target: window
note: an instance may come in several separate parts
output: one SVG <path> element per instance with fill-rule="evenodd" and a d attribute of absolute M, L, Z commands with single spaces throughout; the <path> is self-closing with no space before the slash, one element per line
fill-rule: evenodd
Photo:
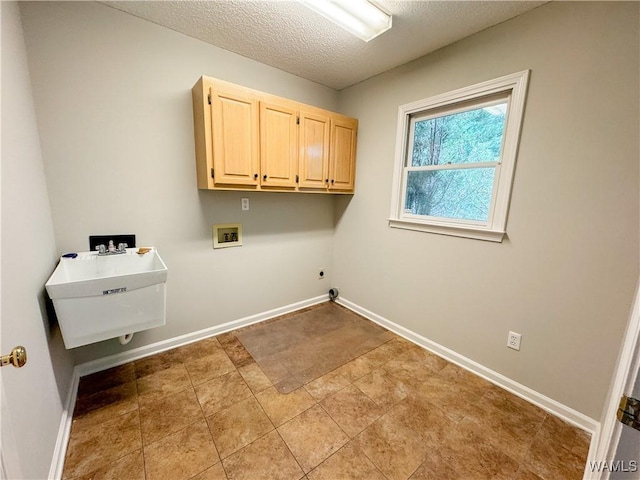
<path fill-rule="evenodd" d="M 400 228 L 501 242 L 506 232 L 506 223 L 529 70 L 401 106 L 399 111 L 390 227 Z"/>

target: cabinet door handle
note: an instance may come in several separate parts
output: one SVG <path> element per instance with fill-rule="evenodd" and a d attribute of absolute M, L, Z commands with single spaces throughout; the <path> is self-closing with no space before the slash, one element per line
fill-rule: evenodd
<path fill-rule="evenodd" d="M 254 179 L 256 179 L 256 181 L 259 175 L 256 173 L 254 175 Z"/>
<path fill-rule="evenodd" d="M 334 179 L 332 179 L 331 182 L 332 186 L 334 183 Z"/>
<path fill-rule="evenodd" d="M 329 179 L 327 178 L 325 181 L 325 183 L 329 183 Z"/>
<path fill-rule="evenodd" d="M 267 175 L 265 175 L 267 174 L 263 175 L 263 180 L 267 180 Z"/>

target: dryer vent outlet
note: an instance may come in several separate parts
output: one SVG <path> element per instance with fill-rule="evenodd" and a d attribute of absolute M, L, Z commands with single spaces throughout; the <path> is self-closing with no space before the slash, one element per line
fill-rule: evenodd
<path fill-rule="evenodd" d="M 337 288 L 336 287 L 332 287 L 329 291 L 329 298 L 331 301 L 335 301 L 336 297 L 337 299 L 339 295 L 339 292 Z"/>

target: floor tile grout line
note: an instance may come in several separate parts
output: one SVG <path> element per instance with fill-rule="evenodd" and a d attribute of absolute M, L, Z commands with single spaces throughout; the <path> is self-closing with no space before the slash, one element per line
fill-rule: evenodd
<path fill-rule="evenodd" d="M 534 435 L 532 435 L 531 440 L 527 443 L 527 447 L 526 449 L 527 453 L 530 452 L 532 446 L 534 442 L 537 437 L 541 433 L 544 421 L 548 418 L 550 414 L 546 412 L 543 418 L 539 423 L 537 427 L 536 431 Z M 523 460 L 518 463 L 522 464 L 526 461 L 526 457 Z"/>
<path fill-rule="evenodd" d="M 289 446 L 285 440 L 282 436 L 279 430 L 279 428 L 285 425 L 306 412 L 315 406 L 319 406 L 324 412 L 325 410 L 317 399 L 312 395 L 304 389 L 304 385 L 301 385 L 303 386 L 297 388 L 301 388 L 313 399 L 314 403 L 315 404 L 311 406 L 298 413 L 298 414 L 284 422 L 280 425 L 279 426 L 275 426 L 275 424 L 273 420 L 272 420 L 264 409 L 264 407 L 260 402 L 258 398 L 257 398 L 254 393 L 254 397 L 256 397 L 256 400 L 260 406 L 260 407 L 264 413 L 271 423 L 281 440 L 284 444 L 298 465 L 303 473 L 303 477 L 307 477 L 308 473 L 309 473 L 314 469 L 312 469 L 308 472 L 306 472 L 295 455 L 291 450 Z M 326 412 L 332 419 L 340 429 L 346 435 L 350 442 L 351 438 L 342 429 L 328 412 Z M 288 393 L 294 393 L 292 392 L 294 391 L 290 392 Z M 278 393 L 282 395 L 279 391 Z M 249 445 L 253 443 L 252 441 Z M 271 431 L 267 433 L 271 433 Z M 257 439 L 253 441 L 255 442 Z M 244 448 L 247 446 L 243 447 Z M 314 467 L 315 468 L 318 466 Z"/>
<path fill-rule="evenodd" d="M 548 415 L 545 411 L 545 417 L 539 422 L 535 433 L 526 444 L 525 453 L 522 459 L 519 459 L 508 452 L 505 452 L 499 445 L 494 443 L 490 437 L 483 438 L 488 444 L 490 446 L 513 461 L 519 465 L 519 469 L 522 467 L 529 469 L 527 465 L 525 465 L 527 457 L 530 451 L 531 446 L 535 438 L 538 434 L 542 426 L 544 419 Z M 466 419 L 471 422 L 479 428 L 483 427 L 472 418 L 465 414 L 459 421 L 455 422 L 456 426 Z"/>
<path fill-rule="evenodd" d="M 229 474 L 227 470 L 227 467 L 226 469 L 222 458 L 220 458 L 220 462 L 221 468 L 222 468 L 226 479 L 229 479 Z"/>
<path fill-rule="evenodd" d="M 138 384 L 135 372 L 135 364 L 132 362 L 133 373 L 135 378 L 134 382 L 136 399 L 136 403 L 138 415 L 138 426 L 140 438 L 140 449 L 142 457 L 143 463 L 143 469 L 145 480 L 147 479 L 147 470 L 145 454 L 144 449 L 144 441 L 142 433 L 142 421 L 141 410 L 140 406 L 138 388 Z"/>
<path fill-rule="evenodd" d="M 148 480 L 149 473 L 148 475 L 147 461 L 145 451 L 144 438 L 142 434 L 142 417 L 140 413 L 139 397 L 137 394 L 137 381 L 136 384 L 136 402 L 138 406 L 138 418 L 140 433 L 141 447 L 141 451 L 143 463 L 143 468 L 144 476 L 145 480 Z"/>
<path fill-rule="evenodd" d="M 139 414 L 140 431 L 143 459 L 143 465 L 145 477 L 145 480 L 148 480 L 148 475 L 147 460 L 145 452 L 145 446 L 147 448 L 171 435 L 181 432 L 201 421 L 204 421 L 213 445 L 218 456 L 218 461 L 222 462 L 221 456 L 212 434 L 211 433 L 204 410 L 195 390 L 196 386 L 194 383 L 192 374 L 189 371 L 184 361 L 175 361 L 171 363 L 175 363 L 183 366 L 189 379 L 189 383 L 190 387 L 186 387 L 178 392 L 174 392 L 168 395 L 177 395 L 191 389 L 195 395 L 202 417 L 192 422 L 175 432 L 171 432 L 166 434 L 147 445 L 144 444 L 144 439 L 142 435 L 141 417 Z M 216 464 L 217 462 L 201 471 L 193 475 L 196 476 L 210 468 Z M 136 379 L 136 393 L 138 386 L 138 379 Z M 138 410 L 142 409 L 141 408 L 138 400 Z M 135 372 L 135 361 L 134 363 L 134 374 Z M 141 396 L 137 395 L 138 399 Z M 172 366 L 166 368 L 172 368 Z M 161 400 L 157 400 L 159 403 Z"/>
<path fill-rule="evenodd" d="M 214 466 L 219 462 L 223 462 L 209 428 L 208 423 L 203 414 L 203 418 L 194 421 L 174 432 L 169 433 L 151 443 L 142 446 L 143 456 L 145 463 L 145 479 L 147 479 L 147 475 L 146 460 L 145 450 L 151 447 L 157 443 L 163 440 L 172 435 L 177 434 L 186 430 L 198 423 L 204 421 L 205 423 L 215 449 L 218 456 L 218 461 L 202 470 L 203 471 L 198 472 L 189 478 L 192 478 L 202 473 L 208 469 Z"/>
<path fill-rule="evenodd" d="M 196 393 L 196 397 L 207 426 L 213 444 L 218 456 L 218 458 L 224 470 L 224 464 L 222 463 L 223 459 L 220 453 L 220 450 L 217 445 L 209 424 L 208 418 L 216 414 L 217 412 L 214 413 L 208 417 L 205 412 L 202 404 Z M 236 372 L 250 392 L 251 390 L 246 383 L 243 378 L 235 364 L 233 366 L 235 371 Z M 231 360 L 223 346 L 223 350 L 230 362 Z M 225 475 L 228 479 L 228 476 L 225 469 Z M 230 408 L 229 406 L 225 408 Z M 225 409 L 221 409 L 221 411 Z M 195 392 L 195 386 L 194 389 Z"/>
<path fill-rule="evenodd" d="M 221 462 L 241 450 L 247 447 L 256 441 L 272 432 L 277 429 L 271 419 L 267 414 L 262 405 L 252 392 L 252 397 L 256 402 L 265 416 L 269 421 L 271 423 L 272 429 L 248 443 L 249 444 L 244 445 L 228 455 L 223 459 L 218 450 L 218 455 Z M 229 408 L 233 408 L 231 406 L 220 410 L 217 412 L 204 419 L 207 420 L 207 425 L 209 424 L 207 419 Z M 213 439 L 214 443 L 215 446 L 215 439 Z M 251 397 L 247 397 L 246 400 Z M 216 447 L 217 450 L 217 444 Z"/>
<path fill-rule="evenodd" d="M 410 479 L 416 472 L 427 460 L 427 456 L 426 453 L 424 457 L 421 461 L 412 472 L 408 475 L 407 479 Z M 437 448 L 439 451 L 440 446 L 439 444 Z"/>
<path fill-rule="evenodd" d="M 142 449 L 142 437 L 141 439 L 141 445 L 140 449 L 135 449 L 130 451 L 126 451 L 117 456 L 109 461 L 108 463 L 102 464 L 100 462 L 97 464 L 97 468 L 95 468 L 89 473 L 91 473 L 107 466 L 112 463 L 116 462 L 137 451 Z M 133 414 L 135 410 L 130 411 L 126 412 L 99 422 L 101 425 L 112 420 L 115 418 L 124 417 L 122 416 Z M 76 478 L 83 478 L 82 475 L 70 478 L 72 480 Z M 69 448 L 67 451 L 67 456 L 71 451 Z M 138 423 L 140 422 L 140 418 L 138 413 Z M 69 443 L 72 441 L 70 436 Z M 63 478 L 64 476 L 64 468 L 63 470 Z M 65 458 L 65 462 L 68 460 Z M 140 438 L 141 436 L 141 430 L 140 433 Z"/>
<path fill-rule="evenodd" d="M 205 421 L 206 423 L 206 418 L 200 418 L 189 423 L 177 430 L 166 434 L 159 438 L 148 444 L 142 444 L 142 449 L 150 447 L 172 435 L 174 435 L 187 429 L 199 422 Z"/>
<path fill-rule="evenodd" d="M 222 457 L 220 453 L 220 450 L 217 445 L 213 434 L 206 416 L 205 417 L 204 412 L 202 412 L 207 430 L 209 434 L 215 450 L 218 457 L 218 461 L 222 464 Z M 208 467 L 204 470 L 202 471 L 206 471 L 207 469 L 212 467 L 215 463 L 214 464 Z M 198 472 L 201 473 L 203 472 Z M 225 474 L 226 476 L 226 471 Z"/>
<path fill-rule="evenodd" d="M 276 430 L 277 434 L 291 455 L 302 472 L 303 474 L 301 478 L 307 477 L 308 472 L 306 472 L 300 463 L 300 462 L 293 452 L 291 450 L 289 446 L 283 437 L 278 429 L 278 427 L 276 427 L 275 432 Z"/>
<path fill-rule="evenodd" d="M 252 394 L 255 400 L 259 406 L 261 410 L 265 416 L 269 421 L 274 429 L 278 429 L 277 428 L 274 422 L 268 414 L 259 399 L 258 399 L 256 394 L 252 392 Z"/>
<path fill-rule="evenodd" d="M 322 405 L 319 401 L 318 404 L 325 412 L 336 424 L 340 429 L 349 439 L 348 443 L 355 438 L 356 435 L 352 437 L 350 436 L 338 422 L 331 414 L 324 405 Z M 360 433 L 359 431 L 358 434 Z"/>
<path fill-rule="evenodd" d="M 376 463 L 367 453 L 364 449 L 359 449 L 359 450 L 378 471 L 388 480 L 390 478 L 386 475 L 384 473 Z M 378 422 L 382 417 L 380 417 L 373 422 L 367 428 L 371 427 L 374 423 Z M 353 440 L 354 440 L 361 435 L 364 431 L 363 429 L 357 436 L 354 436 Z"/>
<path fill-rule="evenodd" d="M 307 475 L 308 475 L 314 471 L 319 468 L 326 462 L 343 450 L 347 448 L 355 438 L 356 437 L 349 438 L 349 440 L 337 450 L 330 455 L 308 472 Z M 388 477 L 381 472 L 379 468 L 367 457 L 365 452 L 361 451 L 361 452 L 374 467 L 384 478 L 388 480 Z"/>

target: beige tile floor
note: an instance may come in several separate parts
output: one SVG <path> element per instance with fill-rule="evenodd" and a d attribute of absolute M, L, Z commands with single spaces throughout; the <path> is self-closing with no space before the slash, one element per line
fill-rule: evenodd
<path fill-rule="evenodd" d="M 262 479 L 381 479 L 398 480 L 411 479 L 482 479 L 549 480 L 582 478 L 590 436 L 534 406 L 389 332 L 385 341 L 323 375 L 286 393 L 280 392 L 236 337 L 243 331 L 227 333 L 99 373 L 81 379 L 64 469 L 63 479 L 173 480 Z M 316 309 L 308 309 L 308 315 L 318 315 Z M 269 323 L 278 329 L 278 320 Z"/>

